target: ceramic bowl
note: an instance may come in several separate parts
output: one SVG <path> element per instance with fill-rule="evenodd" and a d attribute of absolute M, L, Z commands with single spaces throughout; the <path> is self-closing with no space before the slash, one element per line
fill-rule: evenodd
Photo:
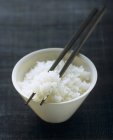
<path fill-rule="evenodd" d="M 76 98 L 65 102 L 57 103 L 44 103 L 41 107 L 39 103 L 38 103 L 33 100 L 30 101 L 29 106 L 41 119 L 47 122 L 54 123 L 58 123 L 63 122 L 69 119 L 76 111 L 83 102 L 90 92 L 91 92 L 95 85 L 97 80 L 97 71 L 94 65 L 89 58 L 88 58 L 82 54 L 78 54 L 80 55 L 76 56 L 73 62 L 73 64 L 79 65 L 77 66 L 83 65 L 85 69 L 91 73 L 91 83 L 89 88 L 85 93 L 80 96 Z M 38 50 L 27 55 L 18 61 L 13 70 L 12 75 L 12 81 L 14 86 L 17 91 L 22 97 L 26 102 L 28 99 L 21 90 L 19 86 L 19 81 L 22 81 L 26 73 L 35 65 L 37 61 L 51 60 L 55 60 L 61 52 L 63 50 L 60 48 L 50 48 L 46 49 Z M 67 59 L 69 54 L 69 52 L 65 57 L 64 59 Z"/>

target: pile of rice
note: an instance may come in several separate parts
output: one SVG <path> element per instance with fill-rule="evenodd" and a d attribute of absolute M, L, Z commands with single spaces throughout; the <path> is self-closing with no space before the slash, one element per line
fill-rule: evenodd
<path fill-rule="evenodd" d="M 82 94 L 86 91 L 87 91 L 90 85 L 90 72 L 86 71 L 83 67 L 84 66 L 79 66 L 79 67 L 72 64 L 71 64 L 62 77 L 59 77 L 59 73 L 63 66 L 65 62 L 62 60 L 59 64 L 55 69 L 54 71 L 49 71 L 48 73 L 49 68 L 51 67 L 54 62 L 55 61 L 47 61 L 37 62 L 35 66 L 27 73 L 26 74 L 23 81 L 19 82 L 19 85 L 24 95 L 28 97 L 28 98 L 30 97 L 32 93 L 36 93 L 34 97 L 32 98 L 37 102 L 41 102 L 41 100 L 47 96 L 48 96 L 46 102 L 50 102 L 57 103 L 66 101 L 76 98 Z"/>

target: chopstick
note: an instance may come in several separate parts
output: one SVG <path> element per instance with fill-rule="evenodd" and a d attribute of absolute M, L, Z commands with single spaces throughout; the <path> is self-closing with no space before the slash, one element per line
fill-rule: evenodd
<path fill-rule="evenodd" d="M 54 62 L 52 66 L 49 70 L 50 72 L 50 70 L 54 70 L 55 68 L 61 60 L 65 55 L 73 46 L 73 44 L 75 44 L 78 40 L 79 39 L 81 34 L 83 34 L 84 30 L 85 30 L 92 24 L 89 22 L 93 21 L 94 17 L 96 17 L 98 11 L 96 7 L 95 10 L 94 8 L 88 17 L 85 21 L 80 27 L 77 33 L 73 35 L 72 39 L 68 42 L 65 48 L 62 52 L 58 57 L 55 62 Z M 63 68 L 61 70 L 59 74 L 60 76 L 61 77 L 64 73 L 74 58 L 76 53 L 75 54 L 76 50 L 69 58 L 69 61 L 67 61 Z M 45 101 L 45 99 L 43 99 L 40 104 L 41 106 Z M 82 46 L 81 44 L 80 48 Z M 79 46 L 78 47 L 79 49 Z"/>
<path fill-rule="evenodd" d="M 61 77 L 67 69 L 68 68 L 70 64 L 73 60 L 75 57 L 79 52 L 81 48 L 84 44 L 93 31 L 96 26 L 101 19 L 105 12 L 105 7 L 102 7 L 94 16 L 90 22 L 89 20 L 89 23 L 86 28 L 84 32 L 86 32 L 81 35 L 82 37 L 80 39 L 78 45 L 76 41 L 75 42 L 74 40 L 72 45 L 76 45 L 76 49 L 74 50 L 70 56 L 61 70 L 59 74 L 60 76 Z M 59 63 L 61 58 L 60 57 L 63 57 L 65 54 L 66 51 L 67 53 L 70 48 L 71 47 L 69 47 L 67 48 L 66 48 L 65 52 L 63 51 L 63 52 L 60 56 L 57 60 L 57 62 L 53 64 L 53 67 L 52 65 L 51 69 L 57 66 L 57 63 Z M 41 105 L 46 101 L 44 100 L 42 100 Z"/>
<path fill-rule="evenodd" d="M 78 40 L 81 34 L 87 26 L 92 18 L 94 17 L 98 10 L 96 9 L 98 8 L 94 8 L 86 19 L 80 26 L 78 31 L 74 33 L 74 34 L 67 44 L 66 45 L 65 47 L 58 57 L 53 64 L 49 70 L 50 71 L 54 70 L 55 68 L 65 55 L 72 47 L 75 41 L 76 42 Z"/>
<path fill-rule="evenodd" d="M 88 17 L 81 25 L 77 33 L 73 35 L 72 39 L 69 41 L 65 47 L 65 48 L 58 57 L 49 70 L 50 71 L 54 70 L 55 68 L 65 55 L 74 45 L 78 45 L 74 47 L 76 47 L 76 48 L 72 53 L 69 58 L 66 62 L 62 69 L 61 70 L 59 74 L 60 76 L 61 77 L 67 69 L 70 64 L 78 53 L 80 49 L 86 41 L 90 35 L 93 31 L 95 27 L 102 17 L 105 11 L 105 7 L 102 8 L 102 9 L 98 11 L 97 8 L 93 9 Z M 26 103 L 27 104 L 29 103 L 32 98 L 35 94 L 33 93 L 30 97 Z M 48 97 L 47 95 L 45 98 L 43 98 L 40 104 L 41 105 L 43 104 Z M 79 42 L 79 44 L 75 44 L 77 43 L 78 40 Z M 80 36 L 82 36 L 81 39 L 80 38 L 79 40 Z"/>
<path fill-rule="evenodd" d="M 55 68 L 62 59 L 66 54 L 72 47 L 74 43 L 78 40 L 80 36 L 85 29 L 96 14 L 98 11 L 98 9 L 96 8 L 94 8 L 86 19 L 81 25 L 78 31 L 75 33 L 74 34 L 70 40 L 66 45 L 64 49 L 55 61 L 49 70 L 50 71 L 54 70 Z M 43 104 L 47 98 L 46 99 L 44 98 L 43 98 L 40 104 L 41 106 Z M 62 71 L 62 69 L 61 71 L 59 75 L 61 76 L 59 77 L 63 76 L 61 74 L 63 73 L 61 73 Z M 64 74 L 64 70 L 63 68 L 63 72 Z"/>
<path fill-rule="evenodd" d="M 26 106 L 28 104 L 36 93 L 32 93 L 31 95 L 25 104 Z"/>
<path fill-rule="evenodd" d="M 79 52 L 81 48 L 84 44 L 95 28 L 96 26 L 99 22 L 103 16 L 105 12 L 105 7 L 102 7 L 97 13 L 86 28 L 85 31 L 86 32 L 82 34 L 78 44 L 77 43 L 76 41 L 75 44 L 72 44 L 76 46 L 75 50 L 74 50 L 70 56 L 61 70 L 59 74 L 60 76 L 61 77 L 67 69 L 68 68 L 70 64 L 73 60 L 75 57 Z"/>
<path fill-rule="evenodd" d="M 48 97 L 50 95 L 48 95 L 44 98 L 43 98 L 40 104 L 41 106 L 43 104 Z"/>

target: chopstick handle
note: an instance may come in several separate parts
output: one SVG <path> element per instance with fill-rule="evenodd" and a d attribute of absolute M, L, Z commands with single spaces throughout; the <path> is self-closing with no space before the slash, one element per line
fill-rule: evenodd
<path fill-rule="evenodd" d="M 55 68 L 64 56 L 69 50 L 70 48 L 71 50 L 71 48 L 74 43 L 75 42 L 76 42 L 83 31 L 86 27 L 89 22 L 97 12 L 98 11 L 97 8 L 94 8 L 91 12 L 87 18 L 81 25 L 78 31 L 75 33 L 74 34 L 63 50 L 62 52 L 55 61 L 49 70 L 50 71 L 54 70 Z"/>
<path fill-rule="evenodd" d="M 102 7 L 101 11 L 100 9 L 99 11 L 94 17 L 91 21 L 86 29 L 86 31 L 83 35 L 82 33 L 82 36 L 79 43 L 78 43 L 76 48 L 72 53 L 66 62 L 63 68 L 61 69 L 60 74 L 60 78 L 62 76 L 68 67 L 75 57 L 79 52 L 81 48 L 91 34 L 96 26 L 99 22 L 103 16 L 105 12 L 105 7 Z"/>

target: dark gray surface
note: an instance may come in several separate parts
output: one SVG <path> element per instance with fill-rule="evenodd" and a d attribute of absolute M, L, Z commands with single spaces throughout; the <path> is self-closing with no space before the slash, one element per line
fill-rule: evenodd
<path fill-rule="evenodd" d="M 107 2 L 103 0 L 98 1 L 98 0 L 57 0 L 0 0 L 0 140 L 17 140 L 56 139 L 107 139 L 105 140 L 113 139 L 113 81 L 112 83 L 113 75 L 113 16 L 112 14 L 113 4 L 112 0 L 108 0 Z M 60 124 L 48 124 L 40 120 L 31 110 L 31 109 L 24 105 L 24 102 L 15 90 L 11 82 L 11 73 L 14 66 L 17 61 L 26 54 L 39 49 L 51 47 L 63 47 L 69 39 L 75 30 L 77 30 L 80 24 L 88 14 L 93 7 L 103 5 L 101 4 L 106 3 L 108 9 L 106 14 L 101 22 L 96 29 L 93 34 L 84 46 L 81 52 L 87 56 L 93 61 L 97 68 L 98 72 L 98 81 L 96 86 L 87 99 L 72 118 L 68 121 L 64 123 Z"/>

